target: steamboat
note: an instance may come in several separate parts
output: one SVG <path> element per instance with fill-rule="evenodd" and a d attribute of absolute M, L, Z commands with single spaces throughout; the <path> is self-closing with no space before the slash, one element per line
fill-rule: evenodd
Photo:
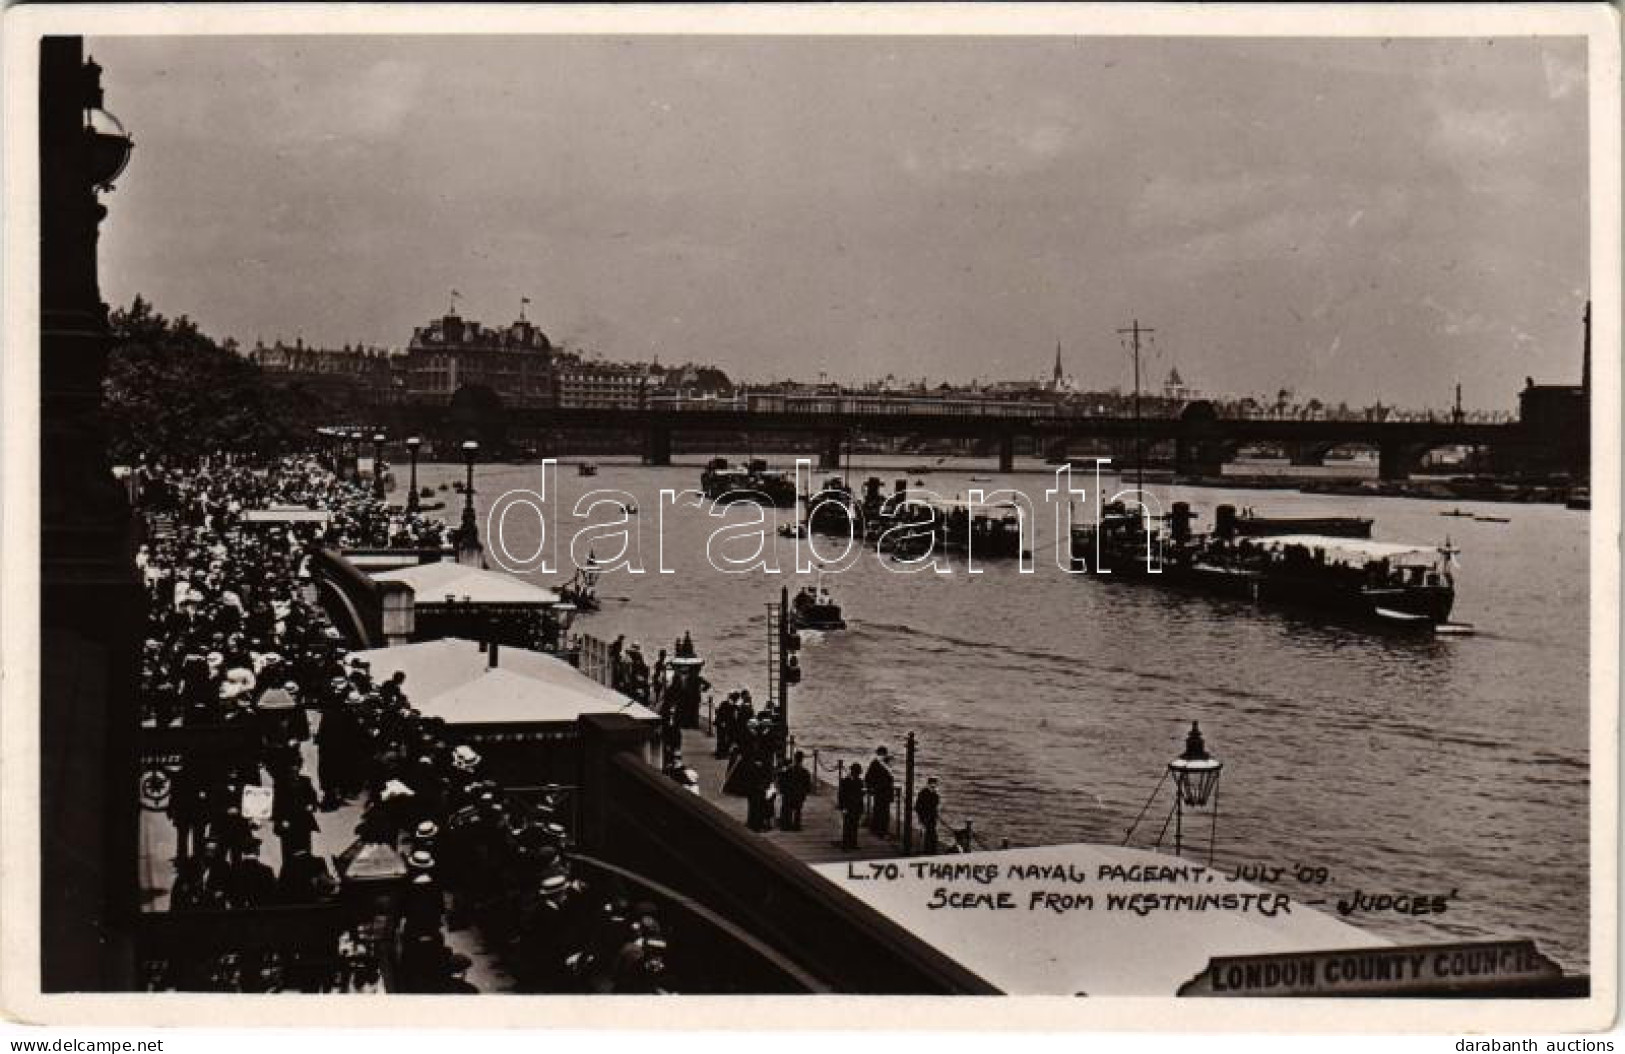
<path fill-rule="evenodd" d="M 794 480 L 781 471 L 769 469 L 765 460 L 753 459 L 743 466 L 730 466 L 726 458 L 713 458 L 701 473 L 701 489 L 706 498 L 718 503 L 749 502 L 780 508 L 794 508 L 797 495 Z"/>
<path fill-rule="evenodd" d="M 1186 502 L 1176 502 L 1163 527 L 1118 502 L 1106 507 L 1097 522 L 1073 527 L 1070 558 L 1075 571 L 1109 572 L 1114 580 L 1149 581 L 1205 593 L 1316 610 L 1331 616 L 1368 624 L 1402 628 L 1430 629 L 1448 623 L 1454 600 L 1454 547 L 1388 543 L 1341 535 L 1302 533 L 1248 537 L 1237 531 L 1238 517 L 1233 506 L 1220 505 L 1211 533 L 1192 532 L 1193 513 Z"/>
<path fill-rule="evenodd" d="M 832 476 L 817 493 L 806 498 L 806 527 L 813 532 L 860 537 L 881 551 L 895 551 L 902 556 L 914 556 L 927 549 L 986 558 L 1009 558 L 1029 555 L 1022 545 L 1021 510 L 1014 502 L 973 503 L 957 500 L 910 498 L 905 480 L 898 480 L 892 495 L 886 496 L 882 479 L 871 477 L 865 482 L 863 496 L 860 500 L 841 478 Z"/>

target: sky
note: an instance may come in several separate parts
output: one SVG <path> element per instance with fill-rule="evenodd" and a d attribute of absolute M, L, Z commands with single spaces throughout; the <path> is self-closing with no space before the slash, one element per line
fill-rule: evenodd
<path fill-rule="evenodd" d="M 1445 407 L 1458 380 L 1469 408 L 1511 409 L 1524 380 L 1577 381 L 1589 269 L 1584 39 L 1401 40 L 832 37 L 430 37 L 92 38 L 108 101 L 137 143 L 102 226 L 102 295 L 115 306 L 140 293 L 166 314 L 192 316 L 214 337 L 402 346 L 459 291 L 461 313 L 491 325 L 513 321 L 521 307 L 553 338 L 617 359 L 714 362 L 736 378 L 997 380 L 1049 376 L 1058 341 L 1066 370 L 1085 388 L 1130 387 L 1133 364 L 1116 331 L 1135 320 L 1154 329 L 1142 366 L 1155 384 L 1173 367 L 1202 391 Z"/>

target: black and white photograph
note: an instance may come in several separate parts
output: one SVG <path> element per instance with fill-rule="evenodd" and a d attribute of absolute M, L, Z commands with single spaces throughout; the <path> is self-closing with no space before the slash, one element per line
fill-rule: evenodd
<path fill-rule="evenodd" d="M 8 41 L 9 167 L 6 446 L 6 681 L 6 998 L 78 994 L 199 1019 L 252 995 L 364 1014 L 395 995 L 441 996 L 413 1013 L 477 1021 L 539 997 L 575 997 L 600 1019 L 645 1013 L 603 996 L 1049 996 L 1057 1023 L 1135 996 L 1141 1018 L 1324 1006 L 1328 1024 L 1375 1012 L 1602 1028 L 1615 1012 L 1620 327 L 1617 10 L 1578 4 L 1431 11 L 1255 5 L 1250 14 L 1170 4 L 1167 29 L 1082 5 L 723 10 L 659 11 L 313 9 L 50 11 Z M 746 1000 L 667 1004 L 749 1014 Z"/>

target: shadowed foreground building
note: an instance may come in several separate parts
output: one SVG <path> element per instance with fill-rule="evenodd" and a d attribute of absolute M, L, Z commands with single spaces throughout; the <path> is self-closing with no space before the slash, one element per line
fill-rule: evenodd
<path fill-rule="evenodd" d="M 107 310 L 100 297 L 97 270 L 98 223 L 105 214 L 96 192 L 109 189 L 129 156 L 129 142 L 101 111 L 100 68 L 84 61 L 81 38 L 49 37 L 42 40 L 40 77 L 41 277 L 41 752 L 41 982 L 45 991 L 124 989 L 134 985 L 132 934 L 136 892 L 136 711 L 129 698 L 136 682 L 143 600 L 132 561 L 131 519 L 124 494 L 112 477 L 99 405 L 109 346 Z"/>

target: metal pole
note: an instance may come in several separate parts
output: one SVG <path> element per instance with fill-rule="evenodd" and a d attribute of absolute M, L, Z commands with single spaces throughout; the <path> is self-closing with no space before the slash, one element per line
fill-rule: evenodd
<path fill-rule="evenodd" d="M 418 437 L 413 437 L 407 441 L 410 459 L 410 490 L 406 504 L 406 510 L 409 514 L 419 512 L 420 502 L 418 491 L 417 472 L 419 445 Z"/>
<path fill-rule="evenodd" d="M 1182 800 L 1176 785 L 1175 828 L 1175 855 L 1182 855 Z"/>
<path fill-rule="evenodd" d="M 913 817 L 912 804 L 914 797 L 916 751 L 916 735 L 910 731 L 905 738 L 905 780 L 902 821 L 903 843 L 903 855 L 911 855 L 913 850 Z"/>
<path fill-rule="evenodd" d="M 382 473 L 382 454 L 384 438 L 381 432 L 373 435 L 373 495 L 376 500 L 383 501 L 385 494 L 384 483 Z"/>
<path fill-rule="evenodd" d="M 1216 838 L 1216 829 L 1219 805 L 1219 785 L 1215 782 L 1213 794 L 1213 810 L 1210 831 L 1210 841 L 1207 865 L 1212 866 L 1213 857 Z"/>
<path fill-rule="evenodd" d="M 779 649 L 777 674 L 778 680 L 779 716 L 784 732 L 782 739 L 787 754 L 790 726 L 790 715 L 788 695 L 788 621 L 787 617 L 788 605 L 788 586 L 781 586 L 781 595 L 778 614 Z"/>

